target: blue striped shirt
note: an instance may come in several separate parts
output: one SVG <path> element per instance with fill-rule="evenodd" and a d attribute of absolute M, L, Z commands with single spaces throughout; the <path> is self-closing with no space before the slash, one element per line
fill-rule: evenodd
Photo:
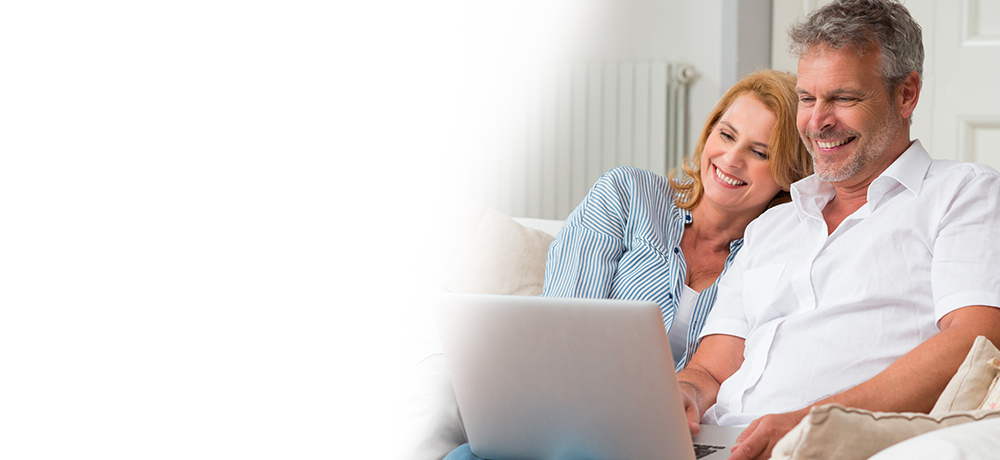
<path fill-rule="evenodd" d="M 692 222 L 691 213 L 673 204 L 677 193 L 670 185 L 668 179 L 651 172 L 630 167 L 618 167 L 604 174 L 569 217 L 548 250 L 542 296 L 627 299 L 653 301 L 660 305 L 666 332 L 671 335 L 671 327 L 684 285 L 687 269 L 680 245 L 685 225 Z M 676 366 L 677 371 L 681 370 L 697 347 L 697 339 L 716 297 L 718 278 L 710 287 L 701 292 L 685 335 L 686 351 Z M 729 267 L 742 244 L 742 238 L 731 242 L 723 273 Z M 674 331 L 673 334 L 682 334 L 686 331 Z"/>

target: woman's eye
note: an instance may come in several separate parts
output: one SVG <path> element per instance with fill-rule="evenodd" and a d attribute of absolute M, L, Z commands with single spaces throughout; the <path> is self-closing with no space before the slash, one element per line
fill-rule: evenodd
<path fill-rule="evenodd" d="M 728 133 L 724 131 L 720 131 L 720 135 L 725 139 L 729 141 L 733 141 L 734 139 L 735 138 Z"/>
<path fill-rule="evenodd" d="M 767 153 L 760 151 L 756 150 L 751 151 L 759 158 L 765 160 L 769 158 Z"/>

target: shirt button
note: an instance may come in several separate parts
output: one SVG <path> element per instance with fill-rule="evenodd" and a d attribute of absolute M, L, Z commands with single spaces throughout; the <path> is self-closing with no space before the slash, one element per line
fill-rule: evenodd
<path fill-rule="evenodd" d="M 692 216 L 690 215 L 686 215 L 685 217 L 685 221 L 689 223 L 692 222 Z"/>
<path fill-rule="evenodd" d="M 674 251 L 675 254 L 679 254 L 680 253 L 680 249 L 679 247 L 675 247 L 673 251 Z"/>

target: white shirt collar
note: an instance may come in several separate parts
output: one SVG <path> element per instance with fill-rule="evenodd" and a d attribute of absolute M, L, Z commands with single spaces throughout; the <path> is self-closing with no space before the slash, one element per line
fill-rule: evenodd
<path fill-rule="evenodd" d="M 910 147 L 871 183 L 868 190 L 868 202 L 871 206 L 875 207 L 883 196 L 897 185 L 901 184 L 915 195 L 919 194 L 922 182 L 931 163 L 931 158 L 918 139 L 911 143 Z M 819 179 L 814 174 L 792 184 L 791 193 L 793 204 L 800 219 L 809 215 L 822 218 L 822 209 L 835 195 L 835 190 L 832 185 Z"/>
<path fill-rule="evenodd" d="M 868 203 L 877 203 L 879 198 L 896 184 L 901 184 L 915 196 L 919 195 L 923 181 L 931 164 L 931 158 L 921 144 L 919 140 L 915 140 L 908 149 L 881 174 L 872 183 L 868 191 Z M 876 184 L 880 185 L 879 189 L 873 190 Z"/>

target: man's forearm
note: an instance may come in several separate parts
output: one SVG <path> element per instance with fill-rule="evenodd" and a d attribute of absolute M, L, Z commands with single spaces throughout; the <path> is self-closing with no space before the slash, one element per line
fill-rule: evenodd
<path fill-rule="evenodd" d="M 678 381 L 681 391 L 691 397 L 694 404 L 694 410 L 697 414 L 697 418 L 693 420 L 699 422 L 707 408 L 714 404 L 721 384 L 714 379 L 709 372 L 702 368 L 698 368 L 696 364 L 693 363 L 678 374 Z"/>
<path fill-rule="evenodd" d="M 689 421 L 699 422 L 706 409 L 714 404 L 722 382 L 738 370 L 743 361 L 744 339 L 728 335 L 717 334 L 708 336 L 702 340 L 698 349 L 688 366 L 677 375 L 682 393 L 694 407 L 684 407 L 688 412 Z"/>
<path fill-rule="evenodd" d="M 898 359 L 894 363 L 871 379 L 839 394 L 830 397 L 797 411 L 767 415 L 756 420 L 740 435 L 732 458 L 742 460 L 769 456 L 776 442 L 804 418 L 808 413 L 810 407 L 833 403 L 874 411 L 889 412 L 928 412 L 967 354 L 976 337 L 981 334 L 995 343 L 1000 343 L 1000 309 L 989 307 L 973 306 L 958 309 L 946 315 L 940 322 L 942 331 Z"/>

